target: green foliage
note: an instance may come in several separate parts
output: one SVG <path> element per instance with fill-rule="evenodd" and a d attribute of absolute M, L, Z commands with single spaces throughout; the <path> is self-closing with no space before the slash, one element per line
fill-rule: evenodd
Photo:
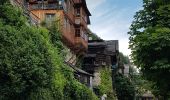
<path fill-rule="evenodd" d="M 100 97 L 104 94 L 108 95 L 107 96 L 107 100 L 116 100 L 115 95 L 115 91 L 113 91 L 112 83 L 112 79 L 111 70 L 108 68 L 102 68 L 100 72 L 101 74 L 100 79 L 101 77 L 101 84 L 97 87 L 95 87 L 99 89 L 99 95 Z"/>
<path fill-rule="evenodd" d="M 130 36 L 130 47 L 132 50 L 132 58 L 134 62 L 141 70 L 145 78 L 154 83 L 156 87 L 159 92 L 157 94 L 164 96 L 166 98 L 168 97 L 170 90 L 170 77 L 167 76 L 170 76 L 170 52 L 169 54 L 170 48 L 170 4 L 169 0 L 153 0 L 155 1 L 144 0 L 144 8 L 145 9 L 138 11 L 134 17 L 135 18 L 131 26 L 131 31 L 128 33 L 132 36 Z"/>
<path fill-rule="evenodd" d="M 129 72 L 129 76 L 131 80 L 131 81 L 133 84 L 135 88 L 136 96 L 140 96 L 144 94 L 148 91 L 152 91 L 152 92 L 156 90 L 154 86 L 154 83 L 147 80 L 143 77 L 142 77 L 141 73 L 137 72 L 135 68 L 131 67 L 130 66 Z"/>
<path fill-rule="evenodd" d="M 30 94 L 32 90 L 37 90 L 37 88 L 51 88 L 52 82 L 53 84 L 53 79 L 55 79 L 55 73 L 59 74 L 59 64 L 61 60 L 53 56 L 56 55 L 57 57 L 57 51 L 51 46 L 47 30 L 32 28 L 24 25 L 19 27 L 21 28 L 16 30 L 15 26 L 3 25 L 1 24 L 0 30 L 1 42 L 1 46 L 0 44 L 1 49 L 0 62 L 0 72 L 1 76 L 0 81 L 0 90 L 2 97 L 19 98 L 20 98 L 21 94 L 24 93 L 26 95 Z M 62 83 L 60 81 L 65 79 L 63 78 L 62 74 L 57 76 L 58 82 L 58 84 Z"/>
<path fill-rule="evenodd" d="M 59 32 L 55 30 L 57 27 L 53 27 L 47 31 L 45 28 L 39 28 L 31 26 L 27 26 L 25 23 L 26 21 L 24 16 L 22 16 L 22 12 L 18 9 L 14 7 L 7 3 L 2 4 L 4 5 L 0 5 L 0 10 L 1 14 L 0 19 L 0 100 L 68 100 L 64 98 L 67 96 L 71 100 L 97 100 L 96 96 L 88 88 L 81 84 L 76 81 L 73 77 L 73 72 L 68 66 L 64 64 L 63 59 L 65 59 L 61 55 L 62 44 L 60 39 Z M 67 94 L 73 94 L 76 96 L 72 98 L 72 95 L 66 95 L 67 91 L 72 91 Z M 81 99 L 86 98 L 87 99 Z"/>
<path fill-rule="evenodd" d="M 102 40 L 98 35 L 94 33 L 89 29 L 89 37 L 93 38 L 91 39 L 94 40 Z"/>
<path fill-rule="evenodd" d="M 119 100 L 134 100 L 135 92 L 135 90 L 134 85 L 129 81 L 131 80 L 119 73 L 117 75 L 116 73 L 115 79 L 115 83 L 116 93 Z"/>
<path fill-rule="evenodd" d="M 97 96 L 90 90 L 84 85 L 81 84 L 81 83 L 74 81 L 76 80 L 72 81 L 70 79 L 71 83 L 70 81 L 67 85 L 67 87 L 65 87 L 65 93 L 64 91 L 65 96 L 65 100 L 98 100 Z"/>
<path fill-rule="evenodd" d="M 124 54 L 120 52 L 119 54 L 120 58 L 120 62 L 124 64 L 130 64 L 130 61 L 128 56 L 122 55 Z"/>
<path fill-rule="evenodd" d="M 49 32 L 50 30 L 51 40 L 55 47 L 56 46 L 58 49 L 59 47 L 61 51 L 63 49 L 62 46 L 64 46 L 60 44 L 62 44 L 61 39 L 61 33 L 59 27 L 59 23 L 58 25 L 59 21 L 54 21 L 51 26 L 51 27 L 48 28 Z"/>
<path fill-rule="evenodd" d="M 15 8 L 11 5 L 9 3 L 5 3 L 1 5 L 0 6 L 0 10 L 1 14 L 0 12 L 0 17 L 2 24 L 6 24 L 11 25 L 16 28 L 20 28 L 18 27 L 23 25 L 24 24 L 25 24 L 26 19 L 27 18 L 23 17 L 23 15 L 20 9 L 16 8 Z M 8 1 L 6 0 L 3 2 Z M 14 10 L 15 12 L 16 13 L 13 12 Z"/>

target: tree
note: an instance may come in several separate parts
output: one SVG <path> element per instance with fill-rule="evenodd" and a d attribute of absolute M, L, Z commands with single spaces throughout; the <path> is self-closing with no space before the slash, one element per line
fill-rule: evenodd
<path fill-rule="evenodd" d="M 119 54 L 120 58 L 120 62 L 124 64 L 130 64 L 130 60 L 128 56 L 126 56 L 122 53 L 120 52 Z"/>
<path fill-rule="evenodd" d="M 168 0 L 144 0 L 143 3 L 143 9 L 136 13 L 135 17 L 134 15 L 134 20 L 131 26 L 129 34 L 130 34 L 130 48 L 132 51 L 132 61 L 133 59 L 135 65 L 140 68 L 144 77 L 150 81 L 154 82 L 155 84 L 155 88 L 156 86 L 159 91 L 157 93 L 162 96 L 163 96 L 165 100 L 167 99 L 170 94 L 170 52 L 169 54 L 170 48 L 170 1 Z"/>
<path fill-rule="evenodd" d="M 135 88 L 131 81 L 130 80 L 130 79 L 123 75 L 119 73 L 117 73 L 115 77 L 115 85 L 117 97 L 119 100 L 134 100 L 135 92 Z"/>
<path fill-rule="evenodd" d="M 21 10 L 14 7 L 8 3 L 4 3 L 3 5 L 0 5 L 0 10 L 1 14 L 0 19 L 0 99 L 3 100 L 9 100 L 13 99 L 18 100 L 26 100 L 30 98 L 33 98 L 30 100 L 35 100 L 35 98 L 46 98 L 52 100 L 52 94 L 53 96 L 52 90 L 52 86 L 54 85 L 54 81 L 56 78 L 56 72 L 58 81 L 56 83 L 55 81 L 55 85 L 62 84 L 61 80 L 65 81 L 64 75 L 60 73 L 60 65 L 61 59 L 57 58 L 51 55 L 55 55 L 57 56 L 57 51 L 52 46 L 50 42 L 48 32 L 46 29 L 38 28 L 26 25 L 26 20 L 21 11 Z M 55 92 L 56 92 L 62 87 L 58 85 L 59 89 L 57 90 L 56 88 Z M 57 66 L 56 63 L 60 63 Z M 54 49 L 55 51 L 56 53 L 54 53 Z M 58 93 L 60 96 L 62 95 Z"/>
<path fill-rule="evenodd" d="M 137 72 L 136 68 L 135 68 L 131 66 L 130 65 L 129 73 L 129 77 L 131 80 L 131 81 L 135 88 L 135 96 L 137 97 L 141 96 L 149 91 L 152 91 L 153 92 L 157 90 L 153 87 L 155 85 L 153 83 L 147 80 L 143 77 L 142 78 L 142 74 L 139 72 Z"/>

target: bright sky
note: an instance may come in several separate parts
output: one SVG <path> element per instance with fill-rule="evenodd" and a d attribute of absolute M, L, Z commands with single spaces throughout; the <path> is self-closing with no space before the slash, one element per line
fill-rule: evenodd
<path fill-rule="evenodd" d="M 133 16 L 134 16 L 136 11 L 140 10 L 142 7 L 142 0 L 85 0 L 87 1 L 87 5 L 92 15 L 90 18 L 91 18 L 91 24 L 89 27 L 91 30 L 103 39 L 106 40 L 119 40 L 119 49 L 121 53 L 122 51 L 125 55 L 129 55 L 130 54 L 130 50 L 128 48 L 128 44 L 129 40 L 128 39 L 129 37 L 127 33 L 129 30 L 130 25 L 133 20 Z"/>

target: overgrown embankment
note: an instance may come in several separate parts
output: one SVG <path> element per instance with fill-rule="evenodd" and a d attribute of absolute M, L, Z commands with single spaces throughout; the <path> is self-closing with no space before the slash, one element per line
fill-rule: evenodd
<path fill-rule="evenodd" d="M 63 48 L 61 43 L 57 36 L 53 34 L 59 34 L 55 31 L 50 31 L 44 28 L 30 26 L 30 25 L 26 24 L 27 21 L 20 9 L 14 7 L 5 1 L 0 3 L 0 13 L 1 11 L 0 18 L 0 100 L 95 100 L 99 99 L 93 94 L 93 92 L 86 87 L 75 80 L 73 76 L 73 71 L 68 66 L 63 63 L 64 59 L 62 54 L 61 56 L 61 48 Z M 60 43 L 61 45 L 55 45 Z"/>
<path fill-rule="evenodd" d="M 105 67 L 100 69 L 100 73 L 101 83 L 100 81 L 101 84 L 100 85 L 96 87 L 99 91 L 98 90 L 98 94 L 100 97 L 104 94 L 108 95 L 107 96 L 107 100 L 116 100 L 116 94 L 112 86 L 112 73 L 110 68 Z"/>

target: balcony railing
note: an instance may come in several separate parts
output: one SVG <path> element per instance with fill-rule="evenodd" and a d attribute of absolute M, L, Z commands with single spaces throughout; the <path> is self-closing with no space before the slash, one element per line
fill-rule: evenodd
<path fill-rule="evenodd" d="M 63 6 L 62 5 L 54 4 L 34 4 L 30 6 L 31 11 L 32 10 L 45 9 L 53 9 L 62 10 L 63 8 Z"/>
<path fill-rule="evenodd" d="M 79 18 L 75 18 L 75 24 L 80 25 L 81 21 L 81 19 Z"/>
<path fill-rule="evenodd" d="M 87 28 L 87 24 L 83 17 L 81 16 L 79 17 L 75 17 L 75 24 L 78 25 L 82 25 L 86 30 Z"/>

